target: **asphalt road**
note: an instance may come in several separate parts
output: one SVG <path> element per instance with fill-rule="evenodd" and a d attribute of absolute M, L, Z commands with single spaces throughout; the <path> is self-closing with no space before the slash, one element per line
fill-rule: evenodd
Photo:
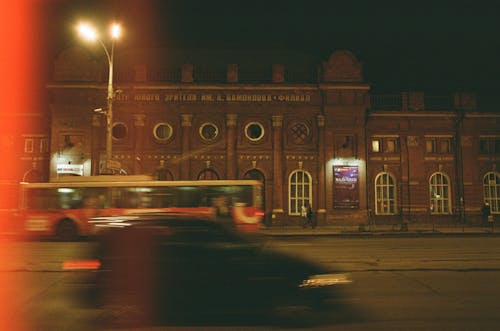
<path fill-rule="evenodd" d="M 302 237 L 274 238 L 265 242 L 266 246 L 291 254 L 301 255 L 349 275 L 352 283 L 343 285 L 338 310 L 330 312 L 336 322 L 315 328 L 322 330 L 500 330 L 500 237 L 473 236 L 423 237 L 413 238 L 378 237 L 374 238 Z M 11 243 L 0 242 L 2 261 L 0 268 L 0 279 L 2 299 L 9 297 L 8 305 L 16 318 L 22 320 L 29 330 L 80 330 L 103 329 L 95 321 L 100 312 L 89 305 L 82 304 L 77 294 L 88 286 L 82 273 L 61 271 L 61 263 L 65 260 L 84 257 L 94 243 L 21 242 Z M 235 330 L 232 326 L 153 328 L 168 330 Z M 265 330 L 269 327 L 244 325 L 237 330 Z"/>

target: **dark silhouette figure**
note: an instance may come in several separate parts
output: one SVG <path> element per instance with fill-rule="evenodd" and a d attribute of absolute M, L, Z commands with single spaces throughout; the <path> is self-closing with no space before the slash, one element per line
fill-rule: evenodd
<path fill-rule="evenodd" d="M 314 229 L 316 226 L 316 222 L 314 221 L 313 212 L 311 206 L 307 203 L 306 202 L 302 208 L 302 215 L 304 218 L 303 227 L 310 226 Z"/>
<path fill-rule="evenodd" d="M 482 206 L 481 210 L 482 218 L 482 225 L 486 227 L 487 226 L 489 226 L 489 217 L 491 216 L 491 212 L 489 204 L 487 202 Z"/>

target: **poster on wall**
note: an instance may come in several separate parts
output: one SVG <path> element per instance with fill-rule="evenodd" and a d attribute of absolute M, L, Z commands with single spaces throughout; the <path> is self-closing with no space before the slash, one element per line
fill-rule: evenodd
<path fill-rule="evenodd" d="M 335 165 L 333 171 L 334 169 L 334 208 L 359 208 L 359 196 L 358 173 L 358 166 L 339 165 Z"/>

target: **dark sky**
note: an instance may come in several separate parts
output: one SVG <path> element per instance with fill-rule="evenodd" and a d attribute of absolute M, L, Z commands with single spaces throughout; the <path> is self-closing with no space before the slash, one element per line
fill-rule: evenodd
<path fill-rule="evenodd" d="M 325 62 L 333 50 L 350 49 L 364 65 L 365 80 L 371 83 L 375 91 L 428 90 L 464 90 L 495 95 L 500 75 L 500 6 L 493 1 L 390 1 L 282 0 L 232 0 L 85 0 L 47 0 L 43 27 L 50 49 L 59 49 L 79 43 L 72 28 L 79 19 L 87 19 L 103 25 L 116 18 L 124 25 L 126 35 L 118 47 L 129 48 L 160 45 L 176 49 L 193 48 L 251 50 L 255 49 L 290 50 L 310 53 Z"/>

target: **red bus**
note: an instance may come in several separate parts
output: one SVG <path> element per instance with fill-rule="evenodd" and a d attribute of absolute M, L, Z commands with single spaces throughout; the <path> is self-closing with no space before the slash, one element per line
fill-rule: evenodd
<path fill-rule="evenodd" d="M 231 222 L 241 231 L 252 231 L 259 228 L 263 219 L 262 200 L 262 183 L 254 180 L 230 180 L 164 181 L 155 181 L 146 176 L 90 176 L 88 177 L 67 177 L 48 183 L 21 183 L 21 197 L 19 214 L 28 235 L 41 236 L 52 236 L 62 240 L 74 240 L 81 236 L 90 236 L 96 233 L 96 222 L 91 220 L 105 217 L 149 213 L 178 213 L 207 218 L 217 221 Z"/>

